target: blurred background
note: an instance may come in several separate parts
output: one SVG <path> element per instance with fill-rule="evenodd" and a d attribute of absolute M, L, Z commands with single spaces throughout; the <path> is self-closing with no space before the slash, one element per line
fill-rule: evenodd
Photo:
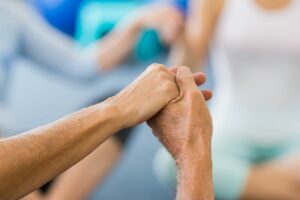
<path fill-rule="evenodd" d="M 152 63 L 162 63 L 168 66 L 177 65 L 187 65 L 194 71 L 204 71 L 207 75 L 207 83 L 203 88 L 214 90 L 214 99 L 209 103 L 214 121 L 213 152 L 214 172 L 214 183 L 216 199 L 280 199 L 295 200 L 300 199 L 299 154 L 300 79 L 300 0 L 227 0 L 62 0 L 0 0 L 0 130 L 1 138 L 11 136 L 53 121 L 72 112 L 101 101 L 115 94 L 126 86 Z M 74 168 L 42 188 L 37 195 L 28 196 L 27 200 L 36 200 L 45 198 L 49 200 L 84 199 L 107 199 L 111 200 L 128 199 L 132 200 L 175 199 L 176 169 L 174 162 L 152 134 L 147 125 L 143 124 L 135 128 L 122 131 L 97 150 L 78 168 Z"/>

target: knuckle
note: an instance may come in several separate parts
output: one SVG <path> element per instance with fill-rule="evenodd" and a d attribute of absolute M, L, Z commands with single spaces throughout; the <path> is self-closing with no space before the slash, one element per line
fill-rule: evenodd
<path fill-rule="evenodd" d="M 163 71 L 167 70 L 166 69 L 164 65 L 160 64 L 154 64 L 153 67 L 154 71 L 159 71 L 157 72 Z"/>
<path fill-rule="evenodd" d="M 156 67 L 157 63 L 155 63 L 151 64 L 148 68 L 150 70 L 152 70 Z"/>
<path fill-rule="evenodd" d="M 159 81 L 163 81 L 170 80 L 168 73 L 167 73 L 164 71 L 159 71 L 157 75 L 157 77 Z"/>

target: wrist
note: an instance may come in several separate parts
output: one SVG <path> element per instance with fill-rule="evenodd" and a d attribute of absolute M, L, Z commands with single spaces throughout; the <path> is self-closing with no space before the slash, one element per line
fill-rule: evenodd
<path fill-rule="evenodd" d="M 105 101 L 99 104 L 95 105 L 96 109 L 98 110 L 100 115 L 104 115 L 107 120 L 108 123 L 112 124 L 115 130 L 113 131 L 116 132 L 117 132 L 125 128 L 126 121 L 125 120 L 126 118 L 124 112 L 121 111 L 123 110 L 119 108 L 115 102 L 111 101 L 111 98 L 110 98 Z"/>
<path fill-rule="evenodd" d="M 187 199 L 192 200 L 196 200 L 200 199 L 207 200 L 213 200 L 214 198 L 213 184 L 212 169 L 211 167 L 207 168 L 202 168 L 200 161 L 198 165 L 187 165 L 186 167 L 179 170 L 177 178 L 177 200 Z"/>
<path fill-rule="evenodd" d="M 110 110 L 112 118 L 114 118 L 115 123 L 116 121 L 116 126 L 119 127 L 120 131 L 122 129 L 129 128 L 131 125 L 130 120 L 131 122 L 130 117 L 132 116 L 131 111 L 132 109 L 130 105 L 122 100 L 122 98 L 118 95 L 115 96 L 110 98 L 103 102 L 107 108 L 108 109 Z"/>
<path fill-rule="evenodd" d="M 211 149 L 210 145 L 208 145 L 206 146 L 203 142 L 203 145 L 198 147 L 199 148 L 187 148 L 181 152 L 181 153 L 176 162 L 178 166 L 179 171 L 185 171 L 186 169 L 197 168 L 210 169 L 212 166 L 212 162 Z"/>
<path fill-rule="evenodd" d="M 182 199 L 188 199 L 192 200 L 201 199 L 210 200 L 214 199 L 213 187 L 212 174 L 212 165 L 211 152 L 210 145 L 206 146 L 202 146 L 198 148 L 189 148 L 184 152 L 185 156 L 182 156 L 180 160 L 177 161 L 178 167 L 178 175 L 177 179 L 178 183 L 177 199 L 181 200 Z"/>
<path fill-rule="evenodd" d="M 180 153 L 176 160 L 177 163 L 179 168 L 184 165 L 185 165 L 198 164 L 196 163 L 191 163 L 191 162 L 199 160 L 206 161 L 202 164 L 208 165 L 208 167 L 211 167 L 211 133 L 211 129 L 207 128 L 205 129 L 197 130 L 197 128 L 194 128 L 195 133 L 193 134 L 188 134 L 190 135 L 194 135 L 197 137 L 190 137 L 190 139 L 184 144 Z"/>

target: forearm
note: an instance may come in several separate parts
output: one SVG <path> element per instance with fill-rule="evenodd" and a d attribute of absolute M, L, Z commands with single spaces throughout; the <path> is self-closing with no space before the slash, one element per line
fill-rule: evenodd
<path fill-rule="evenodd" d="M 188 11 L 188 14 L 186 18 L 185 27 L 181 39 L 180 37 L 173 47 L 171 59 L 172 64 L 177 63 L 188 66 L 195 72 L 200 70 L 202 65 L 204 64 L 208 53 L 208 47 L 213 35 L 215 25 L 218 18 L 220 0 L 190 0 Z"/>
<path fill-rule="evenodd" d="M 177 200 L 213 200 L 214 198 L 212 175 L 211 147 L 210 141 L 206 141 L 202 140 L 197 148 L 192 147 L 186 152 L 184 157 L 177 162 L 179 170 L 178 177 Z"/>
<path fill-rule="evenodd" d="M 188 12 L 186 17 L 185 26 L 181 36 L 176 42 L 173 46 L 171 51 L 170 62 L 173 64 L 179 64 L 183 65 L 188 66 L 195 72 L 200 70 L 200 66 L 203 62 L 206 55 L 207 48 L 206 44 L 207 42 L 204 37 L 203 33 L 204 27 L 203 27 L 206 17 L 203 17 L 203 12 L 201 12 L 203 2 L 198 0 L 190 0 L 189 3 Z"/>
<path fill-rule="evenodd" d="M 54 123 L 26 133 L 17 137 L 0 141 L 0 154 L 1 152 L 0 169 L 0 184 L 0 199 L 16 199 L 32 191 L 61 173 L 79 161 L 91 152 L 115 132 L 119 130 L 122 126 L 118 121 L 119 117 L 113 108 L 104 104 L 100 104 L 78 112 Z"/>
<path fill-rule="evenodd" d="M 100 65 L 102 69 L 107 69 L 111 68 L 116 65 L 120 64 L 129 54 L 133 49 L 138 39 L 140 34 L 141 28 L 140 22 L 136 19 L 130 19 L 125 20 L 119 24 L 118 24 L 116 28 L 99 42 L 98 47 L 98 60 Z"/>
<path fill-rule="evenodd" d="M 175 65 L 189 66 L 190 69 L 194 72 L 196 72 L 203 71 L 202 66 L 206 57 L 207 53 L 207 49 L 205 44 L 203 44 L 202 39 L 203 38 L 196 37 L 198 38 L 188 37 L 188 36 L 186 32 L 184 32 L 181 37 L 174 44 L 171 49 L 169 60 L 170 65 Z"/>

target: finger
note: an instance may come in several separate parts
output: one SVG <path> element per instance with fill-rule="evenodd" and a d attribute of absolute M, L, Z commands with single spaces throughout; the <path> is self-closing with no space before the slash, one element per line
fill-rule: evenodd
<path fill-rule="evenodd" d="M 154 63 L 152 64 L 146 68 L 146 71 L 153 71 L 151 70 L 158 71 L 162 71 L 160 70 L 165 71 L 167 71 L 167 69 L 165 65 L 156 63 Z"/>
<path fill-rule="evenodd" d="M 213 94 L 210 90 L 203 90 L 202 92 L 201 90 L 203 97 L 204 95 L 205 100 L 208 101 L 212 98 Z"/>
<path fill-rule="evenodd" d="M 179 66 L 172 66 L 174 67 L 170 67 L 169 70 L 170 72 L 176 75 L 179 68 Z"/>
<path fill-rule="evenodd" d="M 197 89 L 197 86 L 195 82 L 194 77 L 191 71 L 188 67 L 180 67 L 177 72 L 176 80 L 177 80 L 180 90 L 181 91 L 185 91 L 193 89 Z"/>
<path fill-rule="evenodd" d="M 195 82 L 197 86 L 203 85 L 206 81 L 206 77 L 204 73 L 200 72 L 201 73 L 197 73 L 193 75 L 194 77 Z"/>
<path fill-rule="evenodd" d="M 194 80 L 197 86 L 203 85 L 206 81 L 206 75 L 204 73 L 200 72 L 193 74 L 194 78 Z M 174 66 L 170 68 L 169 67 L 169 71 L 174 74 L 177 75 L 177 74 L 179 67 L 180 66 Z"/>

